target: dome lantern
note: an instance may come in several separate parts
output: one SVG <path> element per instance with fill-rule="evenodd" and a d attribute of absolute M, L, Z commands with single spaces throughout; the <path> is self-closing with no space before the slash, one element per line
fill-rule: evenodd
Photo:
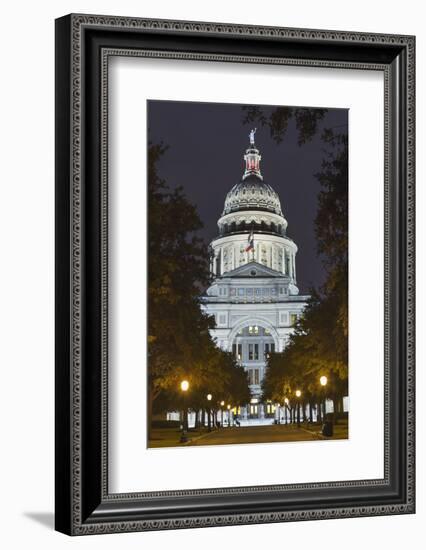
<path fill-rule="evenodd" d="M 258 150 L 255 145 L 255 140 L 254 138 L 257 128 L 251 130 L 249 135 L 250 141 L 250 145 L 246 152 L 244 156 L 245 164 L 245 170 L 242 180 L 246 179 L 248 176 L 253 175 L 257 176 L 259 179 L 263 180 L 260 170 L 260 166 L 261 156 Z"/>
<path fill-rule="evenodd" d="M 226 196 L 222 217 L 233 212 L 256 210 L 268 211 L 282 217 L 281 203 L 278 195 L 272 187 L 264 181 L 260 169 L 260 161 L 262 157 L 254 142 L 254 136 L 257 129 L 252 129 L 249 135 L 250 139 L 250 144 L 244 155 L 245 165 L 245 170 L 240 182 L 233 186 Z"/>

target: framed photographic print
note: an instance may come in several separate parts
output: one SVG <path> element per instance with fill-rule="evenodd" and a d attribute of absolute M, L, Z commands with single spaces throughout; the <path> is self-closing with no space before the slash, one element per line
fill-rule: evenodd
<path fill-rule="evenodd" d="M 56 529 L 72 535 L 409 513 L 414 513 L 414 37 L 70 14 L 56 21 Z"/>

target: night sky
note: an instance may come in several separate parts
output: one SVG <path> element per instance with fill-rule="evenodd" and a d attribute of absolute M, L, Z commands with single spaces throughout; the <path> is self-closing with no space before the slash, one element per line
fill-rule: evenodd
<path fill-rule="evenodd" d="M 182 184 L 187 196 L 197 208 L 204 227 L 200 234 L 208 244 L 218 234 L 217 221 L 222 212 L 226 195 L 233 185 L 241 180 L 244 169 L 244 153 L 249 144 L 248 134 L 253 124 L 244 124 L 245 114 L 240 105 L 149 100 L 148 105 L 148 141 L 154 144 L 162 142 L 169 147 L 158 164 L 159 174 L 171 188 Z M 310 287 L 321 285 L 325 276 L 321 261 L 317 254 L 314 226 L 317 204 L 317 195 L 321 185 L 313 175 L 321 170 L 321 163 L 324 156 L 324 145 L 320 138 L 323 128 L 334 128 L 338 131 L 346 131 L 349 111 L 342 109 L 329 109 L 320 125 L 317 134 L 312 141 L 301 146 L 297 144 L 298 133 L 292 118 L 281 143 L 277 144 L 271 137 L 269 128 L 259 126 L 255 138 L 255 143 L 262 156 L 261 171 L 265 182 L 269 183 L 279 195 L 284 216 L 288 222 L 287 235 L 294 240 L 298 247 L 296 261 L 298 285 L 301 293 L 308 293 Z M 275 107 L 265 106 L 262 111 L 268 116 Z"/>

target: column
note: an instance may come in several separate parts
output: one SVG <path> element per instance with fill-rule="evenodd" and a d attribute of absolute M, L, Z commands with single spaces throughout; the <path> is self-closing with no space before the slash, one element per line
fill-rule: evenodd
<path fill-rule="evenodd" d="M 223 275 L 223 247 L 221 247 L 220 250 L 220 275 Z"/>
<path fill-rule="evenodd" d="M 283 274 L 286 274 L 286 250 L 284 246 L 282 248 L 283 259 L 282 262 L 282 270 Z"/>
<path fill-rule="evenodd" d="M 296 267 L 295 256 L 295 252 L 293 255 L 293 266 L 294 278 L 296 281 Z"/>

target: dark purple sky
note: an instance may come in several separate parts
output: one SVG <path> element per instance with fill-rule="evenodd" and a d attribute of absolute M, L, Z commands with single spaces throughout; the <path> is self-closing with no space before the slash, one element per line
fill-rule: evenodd
<path fill-rule="evenodd" d="M 170 147 L 158 164 L 159 174 L 171 188 L 182 184 L 188 197 L 196 206 L 204 225 L 201 235 L 208 244 L 217 234 L 217 221 L 221 214 L 227 192 L 242 178 L 244 162 L 243 156 L 249 143 L 248 134 L 253 124 L 244 124 L 245 114 L 239 104 L 226 104 L 162 101 L 150 100 L 148 107 L 148 140 L 155 144 L 162 142 Z M 324 281 L 324 272 L 321 261 L 317 254 L 314 226 L 317 204 L 317 196 L 320 186 L 314 174 L 321 170 L 321 163 L 324 156 L 324 145 L 319 138 L 323 128 L 334 128 L 345 132 L 348 121 L 348 111 L 344 109 L 329 109 L 320 125 L 317 134 L 310 143 L 298 146 L 297 142 L 298 134 L 292 119 L 283 140 L 279 145 L 271 138 L 269 128 L 259 127 L 256 134 L 256 144 L 262 156 L 261 169 L 264 180 L 272 186 L 279 195 L 283 213 L 288 222 L 287 234 L 294 240 L 299 249 L 296 258 L 298 285 L 301 293 L 307 293 L 311 286 L 318 286 Z M 266 115 L 271 113 L 274 107 L 266 106 L 261 108 Z"/>

